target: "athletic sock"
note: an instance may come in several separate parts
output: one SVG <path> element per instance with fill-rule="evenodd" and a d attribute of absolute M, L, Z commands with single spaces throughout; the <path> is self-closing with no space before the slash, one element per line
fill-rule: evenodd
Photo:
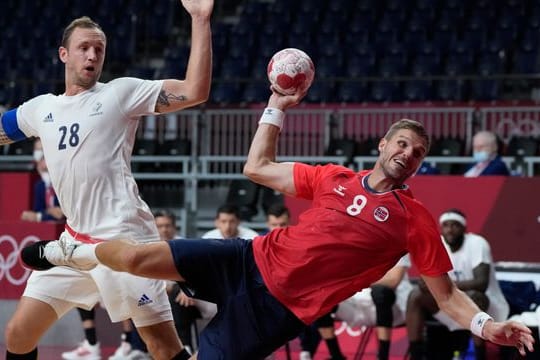
<path fill-rule="evenodd" d="M 38 352 L 37 351 L 37 347 L 30 352 L 25 354 L 14 354 L 6 350 L 6 360 L 37 360 L 37 356 Z"/>
<path fill-rule="evenodd" d="M 332 360 L 336 360 L 345 359 L 342 353 L 341 353 L 338 341 L 336 337 L 328 339 L 325 339 L 326 344 L 331 356 Z"/>
<path fill-rule="evenodd" d="M 191 354 L 184 348 L 181 352 L 174 356 L 171 360 L 188 360 L 191 358 Z"/>
<path fill-rule="evenodd" d="M 390 345 L 390 341 L 388 340 L 379 340 L 378 343 L 379 344 L 378 351 L 378 360 L 388 360 L 389 356 Z"/>
<path fill-rule="evenodd" d="M 90 328 L 88 328 L 84 329 L 86 339 L 90 345 L 94 345 L 97 343 L 96 328 L 94 327 Z"/>
<path fill-rule="evenodd" d="M 98 244 L 85 244 L 85 246 L 79 246 L 74 253 L 73 256 L 79 259 L 89 260 L 96 264 L 100 264 L 100 263 L 96 255 L 96 248 Z"/>

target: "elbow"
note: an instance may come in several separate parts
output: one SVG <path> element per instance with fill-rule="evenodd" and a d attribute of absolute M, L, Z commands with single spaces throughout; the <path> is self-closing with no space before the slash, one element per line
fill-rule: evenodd
<path fill-rule="evenodd" d="M 253 181 L 256 177 L 257 171 L 256 167 L 251 164 L 247 163 L 246 163 L 243 168 L 243 175 Z"/>
<path fill-rule="evenodd" d="M 193 97 L 193 105 L 199 105 L 208 101 L 210 93 L 210 89 L 201 89 L 195 93 Z"/>

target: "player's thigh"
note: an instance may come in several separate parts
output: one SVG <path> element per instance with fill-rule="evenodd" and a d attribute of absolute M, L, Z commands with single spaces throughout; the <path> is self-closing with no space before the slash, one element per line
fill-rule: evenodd
<path fill-rule="evenodd" d="M 263 287 L 252 289 L 247 293 L 237 295 L 221 307 L 217 314 L 203 331 L 200 338 L 198 360 L 220 360 L 263 359 L 284 344 L 298 335 L 305 325 L 288 310 Z"/>
<path fill-rule="evenodd" d="M 56 311 L 52 306 L 40 300 L 24 296 L 20 300 L 14 313 L 8 323 L 6 329 L 6 338 L 8 343 L 8 347 L 12 348 L 14 343 L 28 342 L 30 344 L 35 344 L 39 339 L 54 323 L 58 318 Z"/>

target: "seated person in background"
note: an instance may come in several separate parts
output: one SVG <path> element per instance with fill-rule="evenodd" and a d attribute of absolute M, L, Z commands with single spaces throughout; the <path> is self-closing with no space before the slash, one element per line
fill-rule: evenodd
<path fill-rule="evenodd" d="M 64 220 L 64 215 L 59 205 L 59 203 L 51 183 L 50 178 L 44 156 L 41 140 L 37 137 L 34 142 L 34 146 L 33 157 L 34 157 L 36 170 L 40 175 L 40 179 L 34 184 L 33 195 L 33 209 L 29 210 L 23 211 L 21 215 L 21 220 L 37 222 L 44 221 L 59 221 Z"/>
<path fill-rule="evenodd" d="M 473 156 L 475 161 L 465 173 L 464 177 L 474 177 L 490 175 L 511 175 L 506 165 L 498 154 L 497 136 L 493 133 L 488 131 L 480 131 L 473 136 Z"/>
<path fill-rule="evenodd" d="M 290 222 L 290 212 L 288 208 L 283 204 L 279 203 L 275 203 L 270 206 L 266 214 L 266 221 L 267 229 L 264 233 L 271 231 L 277 228 L 282 228 L 288 226 Z"/>
<path fill-rule="evenodd" d="M 168 294 L 176 330 L 184 346 L 189 347 L 190 353 L 196 349 L 193 342 L 191 330 L 197 319 L 202 317 L 201 312 L 197 306 L 198 300 L 187 297 L 182 291 L 178 283 L 171 281 L 167 281 L 167 292 Z M 180 239 L 177 235 L 176 218 L 172 212 L 168 211 L 156 211 L 154 215 L 157 228 L 162 241 L 169 241 L 175 239 Z M 210 317 L 216 313 L 214 311 Z"/>
<path fill-rule="evenodd" d="M 373 326 L 377 326 L 378 348 L 377 360 L 387 360 L 389 356 L 390 344 L 392 332 L 392 327 L 404 324 L 407 300 L 413 287 L 410 282 L 407 273 L 410 267 L 410 257 L 406 255 L 378 281 L 369 288 L 364 289 L 340 304 L 336 315 L 339 319 L 345 321 L 350 327 Z"/>
<path fill-rule="evenodd" d="M 259 234 L 251 229 L 240 225 L 240 215 L 239 208 L 233 204 L 224 204 L 217 209 L 216 217 L 214 222 L 216 227 L 215 229 L 209 231 L 202 235 L 202 238 L 227 239 L 237 238 L 252 239 Z"/>
<path fill-rule="evenodd" d="M 485 238 L 472 233 L 466 233 L 466 217 L 460 210 L 450 209 L 442 214 L 439 219 L 444 245 L 449 255 L 454 268 L 449 274 L 459 289 L 465 292 L 480 308 L 488 313 L 497 321 L 503 321 L 508 317 L 509 307 L 496 279 L 490 247 Z M 411 292 L 407 306 L 406 320 L 411 352 L 411 359 L 422 359 L 424 348 L 422 336 L 424 327 L 425 313 L 432 315 L 452 331 L 461 328 L 458 324 L 449 318 L 447 314 L 439 310 L 436 301 L 420 279 L 419 285 Z M 476 359 L 486 359 L 486 354 L 484 340 L 473 335 Z"/>

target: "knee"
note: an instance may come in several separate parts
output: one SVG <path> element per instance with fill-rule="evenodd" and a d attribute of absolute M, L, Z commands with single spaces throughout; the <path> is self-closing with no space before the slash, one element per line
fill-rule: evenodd
<path fill-rule="evenodd" d="M 7 350 L 17 353 L 21 354 L 30 352 L 34 349 L 36 345 L 32 339 L 33 339 L 28 332 L 24 329 L 20 322 L 12 319 L 7 323 L 5 330 L 5 342 Z"/>
<path fill-rule="evenodd" d="M 385 285 L 372 285 L 371 288 L 371 293 L 373 301 L 376 306 L 392 306 L 396 299 L 395 290 Z"/>

